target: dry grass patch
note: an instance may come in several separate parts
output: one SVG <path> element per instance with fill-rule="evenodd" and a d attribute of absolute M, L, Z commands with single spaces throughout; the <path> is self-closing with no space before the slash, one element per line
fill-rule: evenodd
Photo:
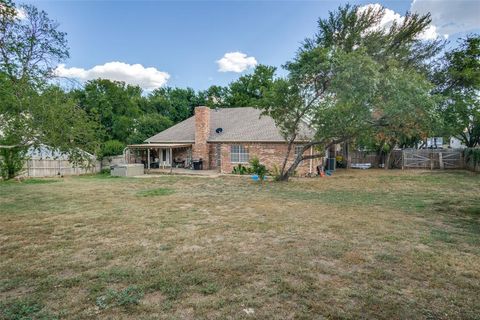
<path fill-rule="evenodd" d="M 148 319 L 275 318 L 365 318 L 476 319 L 480 312 L 477 295 L 480 290 L 480 176 L 462 171 L 452 172 L 351 170 L 337 172 L 332 178 L 295 180 L 289 183 L 268 182 L 261 184 L 245 179 L 230 177 L 207 179 L 197 177 L 161 176 L 155 179 L 112 178 L 101 176 L 54 179 L 58 183 L 0 183 L 0 319 L 32 318 L 103 319 Z"/>

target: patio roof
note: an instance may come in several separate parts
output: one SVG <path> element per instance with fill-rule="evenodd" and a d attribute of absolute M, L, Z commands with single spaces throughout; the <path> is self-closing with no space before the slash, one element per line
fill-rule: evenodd
<path fill-rule="evenodd" d="M 129 145 L 126 147 L 131 148 L 175 148 L 190 147 L 193 145 L 191 144 L 176 144 L 156 143 L 146 143 L 144 144 L 135 144 Z"/>

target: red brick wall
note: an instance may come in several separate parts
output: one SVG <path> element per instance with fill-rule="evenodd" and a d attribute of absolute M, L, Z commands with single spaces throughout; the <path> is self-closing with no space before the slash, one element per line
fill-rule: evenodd
<path fill-rule="evenodd" d="M 209 147 L 207 141 L 210 131 L 210 109 L 204 106 L 200 106 L 195 108 L 195 142 L 193 146 L 192 154 L 192 158 L 195 160 L 202 158 L 204 166 L 203 164 L 204 169 L 208 169 L 209 163 Z"/>
<path fill-rule="evenodd" d="M 217 169 L 216 156 L 216 144 L 209 143 L 209 169 Z"/>
<path fill-rule="evenodd" d="M 173 159 L 171 160 L 175 160 L 177 159 L 183 161 L 187 160 L 189 153 L 189 152 L 188 148 L 174 148 L 172 151 L 173 155 Z"/>
<path fill-rule="evenodd" d="M 271 170 L 275 165 L 280 168 L 283 162 L 287 149 L 287 144 L 283 143 L 237 143 L 244 146 L 249 150 L 249 160 L 257 156 L 262 164 L 266 165 L 267 169 Z M 232 144 L 228 143 L 221 144 L 221 173 L 231 173 L 234 167 L 238 165 L 237 163 L 232 163 L 230 156 L 230 148 Z M 297 168 L 296 175 L 303 176 L 309 173 L 310 169 L 310 160 L 302 161 Z M 314 159 L 312 162 L 312 173 L 316 173 L 316 166 L 321 163 L 321 159 Z M 295 157 L 294 154 L 294 150 L 292 150 L 288 161 L 287 166 L 292 163 Z M 311 154 L 308 149 L 305 154 Z M 212 149 L 215 150 L 214 144 L 212 144 Z M 243 165 L 249 165 L 247 163 Z"/>

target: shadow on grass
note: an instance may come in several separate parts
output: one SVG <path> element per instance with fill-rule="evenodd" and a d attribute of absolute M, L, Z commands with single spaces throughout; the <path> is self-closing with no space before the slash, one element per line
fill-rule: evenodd
<path fill-rule="evenodd" d="M 137 191 L 137 196 L 145 197 L 158 196 L 164 196 L 172 194 L 176 192 L 172 189 L 166 188 L 155 188 L 157 189 L 152 189 L 142 190 L 138 192 Z"/>
<path fill-rule="evenodd" d="M 84 179 L 100 180 L 109 179 L 120 179 L 124 177 L 117 176 L 113 176 L 109 174 L 111 173 L 98 173 L 96 174 L 86 174 L 78 176 L 77 178 Z"/>
<path fill-rule="evenodd" d="M 44 178 L 40 179 L 36 178 L 30 178 L 22 181 L 10 180 L 4 181 L 0 181 L 1 186 L 2 185 L 20 185 L 24 184 L 28 185 L 45 184 L 54 183 L 62 181 L 63 180 L 48 178 Z"/>

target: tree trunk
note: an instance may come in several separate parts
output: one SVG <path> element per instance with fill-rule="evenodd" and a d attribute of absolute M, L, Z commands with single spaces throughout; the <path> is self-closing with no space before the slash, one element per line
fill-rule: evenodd
<path fill-rule="evenodd" d="M 351 158 L 350 145 L 349 141 L 346 141 L 344 145 L 345 150 L 344 155 L 346 167 L 348 169 L 352 168 L 351 167 Z"/>
<path fill-rule="evenodd" d="M 375 159 L 375 166 L 376 168 L 380 168 L 381 161 L 382 157 L 382 152 L 381 150 L 377 150 L 376 152 Z"/>
<path fill-rule="evenodd" d="M 300 154 L 299 154 L 294 161 L 290 166 L 288 170 L 283 173 L 280 178 L 279 181 L 288 181 L 290 176 L 292 176 L 294 172 L 298 166 L 301 161 L 303 160 L 303 156 Z"/>
<path fill-rule="evenodd" d="M 278 179 L 280 181 L 288 181 L 288 176 L 284 177 L 287 173 L 285 170 L 292 147 L 293 144 L 295 140 L 295 137 L 288 142 L 287 152 L 283 161 L 282 166 L 280 171 L 280 175 Z"/>
<path fill-rule="evenodd" d="M 314 146 L 322 145 L 325 142 L 321 141 L 313 141 L 315 142 L 310 142 L 304 145 L 302 153 L 297 156 L 294 161 L 286 171 L 282 170 L 279 177 L 278 176 L 278 181 L 288 181 L 290 176 L 294 173 L 300 162 L 305 160 L 316 159 L 324 156 L 324 154 L 319 154 L 303 156 L 303 153 L 308 149 Z M 329 142 L 325 147 L 325 151 L 331 147 L 336 144 L 342 143 L 345 139 L 340 139 Z M 288 159 L 288 154 L 284 161 L 284 165 Z M 289 154 L 291 147 L 290 143 L 288 153 Z M 293 140 L 291 143 L 293 144 Z"/>
<path fill-rule="evenodd" d="M 393 152 L 393 147 L 392 149 L 387 152 L 389 153 L 387 153 L 385 158 L 384 169 L 387 170 L 388 170 L 390 166 L 391 156 Z"/>

